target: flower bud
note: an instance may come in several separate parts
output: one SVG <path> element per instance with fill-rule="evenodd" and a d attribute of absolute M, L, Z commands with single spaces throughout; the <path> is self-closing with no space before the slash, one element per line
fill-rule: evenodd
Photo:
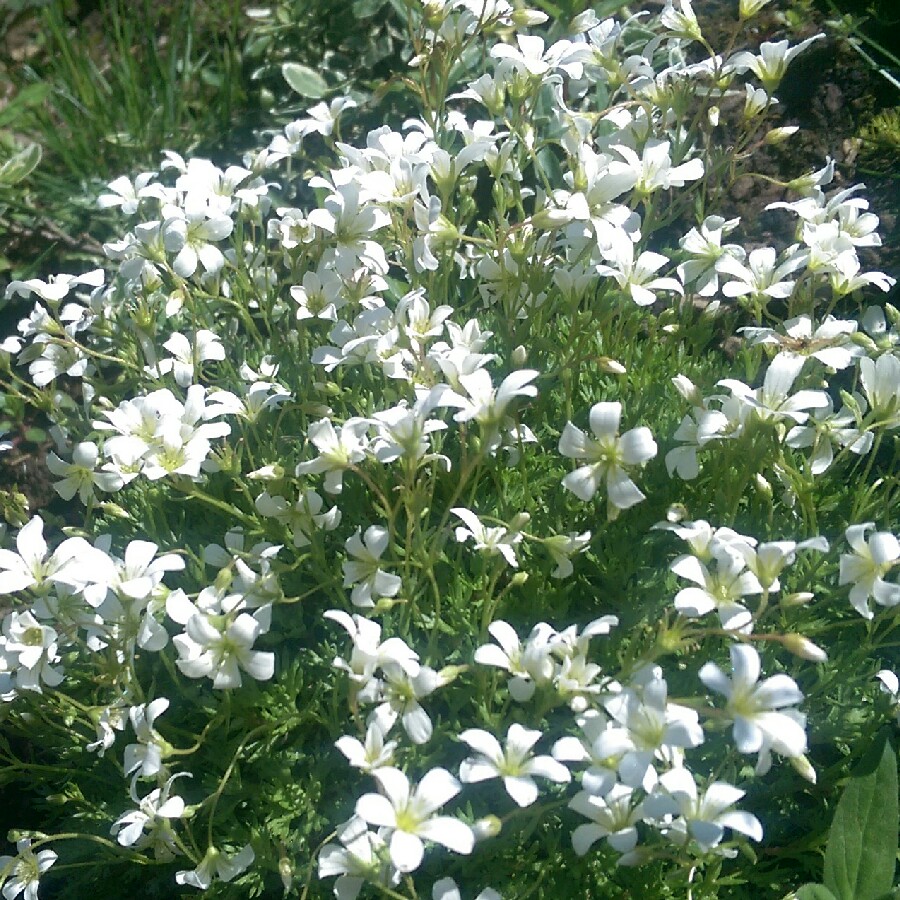
<path fill-rule="evenodd" d="M 285 892 L 289 892 L 291 888 L 293 880 L 293 866 L 291 861 L 287 857 L 283 857 L 279 860 L 278 867 L 279 873 Z"/>
<path fill-rule="evenodd" d="M 798 755 L 800 756 L 790 757 L 790 762 L 794 769 L 804 778 L 812 784 L 816 784 L 817 778 L 815 770 L 805 755 Z"/>
<path fill-rule="evenodd" d="M 788 634 L 783 637 L 782 643 L 789 651 L 800 658 L 816 662 L 823 662 L 827 661 L 827 653 L 821 648 L 801 635 L 797 634 Z"/>
<path fill-rule="evenodd" d="M 502 829 L 502 821 L 495 815 L 489 815 L 476 821 L 472 827 L 475 837 L 476 842 L 498 836 Z"/>
<path fill-rule="evenodd" d="M 519 531 L 528 525 L 532 517 L 526 512 L 520 512 L 513 517 L 508 526 L 509 530 L 514 532 Z"/>
<path fill-rule="evenodd" d="M 765 477 L 758 473 L 754 476 L 755 480 L 755 487 L 760 494 L 767 499 L 771 500 L 773 496 L 773 490 L 771 485 Z"/>
<path fill-rule="evenodd" d="M 510 587 L 516 587 L 524 585 L 528 579 L 528 573 L 524 572 L 516 572 L 512 577 L 510 581 Z"/>
<path fill-rule="evenodd" d="M 601 355 L 597 360 L 599 366 L 602 371 L 608 374 L 622 375 L 627 374 L 627 369 L 619 361 Z"/>
<path fill-rule="evenodd" d="M 784 606 L 798 606 L 805 605 L 814 599 L 814 594 L 811 592 L 796 592 L 794 593 L 782 596 L 780 602 Z"/>
<path fill-rule="evenodd" d="M 526 364 L 528 356 L 526 348 L 520 344 L 512 351 L 511 360 L 513 365 L 517 368 L 521 368 Z"/>
<path fill-rule="evenodd" d="M 764 141 L 765 144 L 773 146 L 781 144 L 785 142 L 792 136 L 799 131 L 799 126 L 785 126 L 772 129 L 766 134 Z"/>
<path fill-rule="evenodd" d="M 528 9 L 517 9 L 512 13 L 511 17 L 512 23 L 518 27 L 530 27 L 542 24 L 548 21 L 548 16 L 544 13 L 536 10 Z"/>
<path fill-rule="evenodd" d="M 693 406 L 700 407 L 703 405 L 703 395 L 690 379 L 680 374 L 675 376 L 671 379 L 673 384 L 681 396 Z"/>

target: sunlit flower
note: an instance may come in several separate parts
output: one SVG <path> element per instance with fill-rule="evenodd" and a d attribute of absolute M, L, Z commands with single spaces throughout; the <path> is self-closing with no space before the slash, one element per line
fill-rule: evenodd
<path fill-rule="evenodd" d="M 35 852 L 31 850 L 31 839 L 26 837 L 17 840 L 17 853 L 15 857 L 7 855 L 0 856 L 0 880 L 4 881 L 2 893 L 5 900 L 13 900 L 21 894 L 25 895 L 23 900 L 38 900 L 39 878 L 57 861 L 58 855 L 48 848 Z"/>
<path fill-rule="evenodd" d="M 413 872 L 420 866 L 424 855 L 424 840 L 440 844 L 457 853 L 469 855 L 474 847 L 474 835 L 470 827 L 457 818 L 435 815 L 436 811 L 459 793 L 461 786 L 455 777 L 444 768 L 435 768 L 429 771 L 416 786 L 412 787 L 405 774 L 396 768 L 386 767 L 377 770 L 373 773 L 384 794 L 367 793 L 356 802 L 356 814 L 371 824 L 389 829 L 389 852 L 392 863 L 400 872 Z"/>
<path fill-rule="evenodd" d="M 867 619 L 873 618 L 874 614 L 868 602 L 871 596 L 878 605 L 886 607 L 896 606 L 900 601 L 900 584 L 886 582 L 885 577 L 900 560 L 900 542 L 891 532 L 876 532 L 866 537 L 866 533 L 876 526 L 871 522 L 849 526 L 846 531 L 846 538 L 854 553 L 841 555 L 839 585 L 852 584 L 849 599 L 854 608 L 862 616 Z"/>
<path fill-rule="evenodd" d="M 760 659 L 756 649 L 746 644 L 733 644 L 730 649 L 733 676 L 729 679 L 716 664 L 710 662 L 701 667 L 699 677 L 708 688 L 727 697 L 726 712 L 733 720 L 733 738 L 740 753 L 759 753 L 758 771 L 762 774 L 768 769 L 771 751 L 775 751 L 786 757 L 800 757 L 806 752 L 805 715 L 790 707 L 803 700 L 803 695 L 792 678 L 783 674 L 773 676 L 760 683 Z"/>
<path fill-rule="evenodd" d="M 550 756 L 533 756 L 532 748 L 542 735 L 540 731 L 527 729 L 515 722 L 508 730 L 505 750 L 491 733 L 480 729 L 466 729 L 458 737 L 479 755 L 465 759 L 460 766 L 460 778 L 463 783 L 474 783 L 501 777 L 508 794 L 521 807 L 530 806 L 538 798 L 538 788 L 532 776 L 544 778 L 557 783 L 567 783 L 571 777 L 567 768 Z"/>
<path fill-rule="evenodd" d="M 620 436 L 619 431 L 622 409 L 619 402 L 600 402 L 592 407 L 589 416 L 593 437 L 588 436 L 568 421 L 559 442 L 559 452 L 565 456 L 588 463 L 564 477 L 562 485 L 584 501 L 591 500 L 601 483 L 606 487 L 610 517 L 614 518 L 620 510 L 628 509 L 643 500 L 645 496 L 629 477 L 629 468 L 642 466 L 657 455 L 657 447 L 649 429 L 645 427 L 632 429 Z"/>

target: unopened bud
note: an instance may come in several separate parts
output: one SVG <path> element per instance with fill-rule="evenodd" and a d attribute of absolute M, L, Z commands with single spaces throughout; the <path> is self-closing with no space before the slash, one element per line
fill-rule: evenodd
<path fill-rule="evenodd" d="M 890 303 L 885 303 L 884 310 L 886 316 L 892 326 L 897 327 L 900 323 L 900 311 Z"/>
<path fill-rule="evenodd" d="M 789 758 L 792 766 L 801 776 L 812 784 L 816 784 L 817 778 L 815 770 L 805 755 L 794 756 Z"/>
<path fill-rule="evenodd" d="M 536 10 L 528 9 L 517 9 L 512 13 L 511 17 L 512 23 L 518 27 L 530 27 L 542 24 L 548 21 L 548 16 L 544 13 Z"/>
<path fill-rule="evenodd" d="M 574 218 L 573 214 L 566 209 L 558 208 L 548 208 L 537 211 L 532 217 L 531 222 L 534 228 L 540 230 L 547 230 L 566 226 L 572 222 Z"/>
<path fill-rule="evenodd" d="M 222 593 L 227 592 L 231 585 L 233 580 L 233 573 L 230 568 L 223 568 L 218 573 L 215 579 L 214 584 L 216 591 Z"/>
<path fill-rule="evenodd" d="M 814 599 L 814 594 L 811 592 L 797 592 L 782 596 L 780 602 L 782 606 L 799 606 L 806 605 Z"/>
<path fill-rule="evenodd" d="M 495 837 L 499 835 L 502 829 L 502 821 L 495 815 L 489 815 L 476 821 L 472 827 L 476 842 Z"/>
<path fill-rule="evenodd" d="M 690 379 L 680 374 L 675 376 L 671 379 L 673 384 L 681 396 L 692 405 L 699 407 L 703 405 L 703 395 Z"/>
<path fill-rule="evenodd" d="M 125 509 L 119 505 L 110 501 L 104 501 L 99 504 L 99 508 L 106 514 L 129 521 L 134 521 L 133 516 Z"/>
<path fill-rule="evenodd" d="M 513 517 L 508 526 L 509 531 L 517 532 L 524 528 L 529 524 L 531 517 L 529 513 L 525 512 L 520 512 Z"/>
<path fill-rule="evenodd" d="M 285 893 L 289 892 L 292 886 L 293 878 L 293 866 L 290 860 L 286 857 L 282 857 L 279 861 L 278 866 L 279 873 L 284 889 Z"/>
<path fill-rule="evenodd" d="M 801 635 L 797 634 L 789 634 L 784 636 L 782 643 L 789 651 L 800 658 L 816 662 L 823 662 L 827 661 L 827 653 L 821 648 Z"/>
<path fill-rule="evenodd" d="M 778 145 L 787 141 L 792 136 L 799 131 L 799 126 L 785 126 L 772 129 L 765 135 L 764 143 L 768 145 Z"/>
<path fill-rule="evenodd" d="M 517 368 L 521 368 L 526 364 L 528 357 L 527 349 L 523 345 L 519 344 L 512 352 L 511 357 L 512 364 Z"/>
<path fill-rule="evenodd" d="M 771 485 L 765 477 L 757 473 L 755 476 L 755 485 L 758 492 L 767 499 L 771 499 L 773 495 L 773 490 Z"/>
<path fill-rule="evenodd" d="M 628 373 L 626 367 L 616 360 L 604 356 L 600 356 L 597 361 L 601 370 L 608 374 L 623 375 Z"/>
<path fill-rule="evenodd" d="M 689 514 L 686 506 L 680 503 L 674 503 L 666 510 L 666 520 L 670 523 L 677 523 L 686 520 Z"/>
<path fill-rule="evenodd" d="M 392 609 L 395 605 L 404 604 L 408 601 L 404 598 L 397 597 L 393 598 L 383 597 L 374 605 L 373 613 L 377 615 L 384 613 Z"/>
<path fill-rule="evenodd" d="M 719 123 L 720 119 L 720 110 L 718 106 L 712 106 L 708 111 L 708 120 L 711 127 L 717 127 Z"/>
<path fill-rule="evenodd" d="M 510 581 L 510 586 L 515 587 L 522 586 L 527 582 L 528 578 L 528 573 L 524 572 L 518 572 L 513 575 Z"/>
<path fill-rule="evenodd" d="M 273 464 L 264 466 L 247 474 L 246 477 L 253 480 L 272 481 L 279 480 L 284 477 L 285 472 L 282 466 L 278 464 Z"/>

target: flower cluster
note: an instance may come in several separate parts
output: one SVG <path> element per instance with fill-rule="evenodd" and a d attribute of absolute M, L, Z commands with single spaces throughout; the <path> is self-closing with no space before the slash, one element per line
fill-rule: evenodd
<path fill-rule="evenodd" d="M 762 841 L 761 803 L 787 809 L 765 776 L 781 757 L 810 782 L 817 777 L 807 724 L 828 716 L 843 748 L 897 711 L 897 676 L 879 660 L 896 639 L 898 541 L 887 449 L 900 423 L 900 317 L 891 305 L 864 307 L 859 295 L 891 289 L 894 279 L 867 266 L 879 223 L 856 186 L 830 193 L 835 164 L 793 180 L 773 208 L 796 219 L 792 245 L 742 247 L 743 222 L 713 213 L 744 153 L 723 165 L 710 149 L 720 116 L 735 113 L 736 147 L 765 143 L 775 90 L 792 60 L 822 36 L 715 55 L 688 0 L 622 20 L 584 12 L 567 24 L 501 0 L 425 0 L 410 4 L 411 72 L 422 116 L 340 140 L 339 119 L 351 116 L 359 98 L 319 103 L 235 167 L 167 152 L 159 171 L 114 180 L 98 203 L 131 219 L 125 235 L 106 244 L 107 270 L 12 282 L 7 292 L 36 304 L 0 348 L 5 388 L 54 414 L 48 465 L 58 494 L 85 513 L 84 530 L 26 514 L 0 535 L 0 718 L 45 752 L 88 760 L 85 779 L 58 764 L 33 763 L 49 825 L 0 861 L 3 896 L 34 898 L 44 872 L 76 828 L 128 861 L 153 862 L 168 884 L 258 896 L 318 871 L 319 894 L 354 900 L 369 884 L 389 895 L 496 898 L 482 860 L 518 891 L 521 853 L 554 870 L 535 834 L 584 856 L 602 839 L 624 866 L 652 861 L 658 873 L 705 870 L 712 883 L 746 840 Z M 852 634 L 854 671 L 845 678 L 866 722 L 834 723 L 825 666 L 842 657 L 838 632 Z M 737 323 L 740 357 L 727 368 L 711 334 Z M 13 770 L 31 770 L 11 746 L 0 751 Z M 766 4 L 741 0 L 738 25 Z M 554 896 L 585 892 L 561 880 Z"/>

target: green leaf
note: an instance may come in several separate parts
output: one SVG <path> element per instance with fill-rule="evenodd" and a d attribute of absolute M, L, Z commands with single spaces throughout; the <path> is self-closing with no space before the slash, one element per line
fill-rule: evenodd
<path fill-rule="evenodd" d="M 51 85 L 45 82 L 40 82 L 23 87 L 0 112 L 0 128 L 5 128 L 15 124 L 29 107 L 40 105 L 51 93 Z"/>
<path fill-rule="evenodd" d="M 797 890 L 794 895 L 795 900 L 836 900 L 833 893 L 823 884 L 815 883 L 807 883 Z"/>
<path fill-rule="evenodd" d="M 861 764 L 859 773 L 851 779 L 839 801 L 831 828 L 825 855 L 824 882 L 840 900 L 875 900 L 892 888 L 898 844 L 898 785 L 896 753 L 885 732 Z"/>
<path fill-rule="evenodd" d="M 19 183 L 33 171 L 40 161 L 42 154 L 40 145 L 33 143 L 12 157 L 0 166 L 0 185 L 13 185 Z"/>
<path fill-rule="evenodd" d="M 289 62 L 282 65 L 282 74 L 285 80 L 294 91 L 302 96 L 312 98 L 320 98 L 328 92 L 328 86 L 323 77 L 309 67 L 296 63 Z"/>

